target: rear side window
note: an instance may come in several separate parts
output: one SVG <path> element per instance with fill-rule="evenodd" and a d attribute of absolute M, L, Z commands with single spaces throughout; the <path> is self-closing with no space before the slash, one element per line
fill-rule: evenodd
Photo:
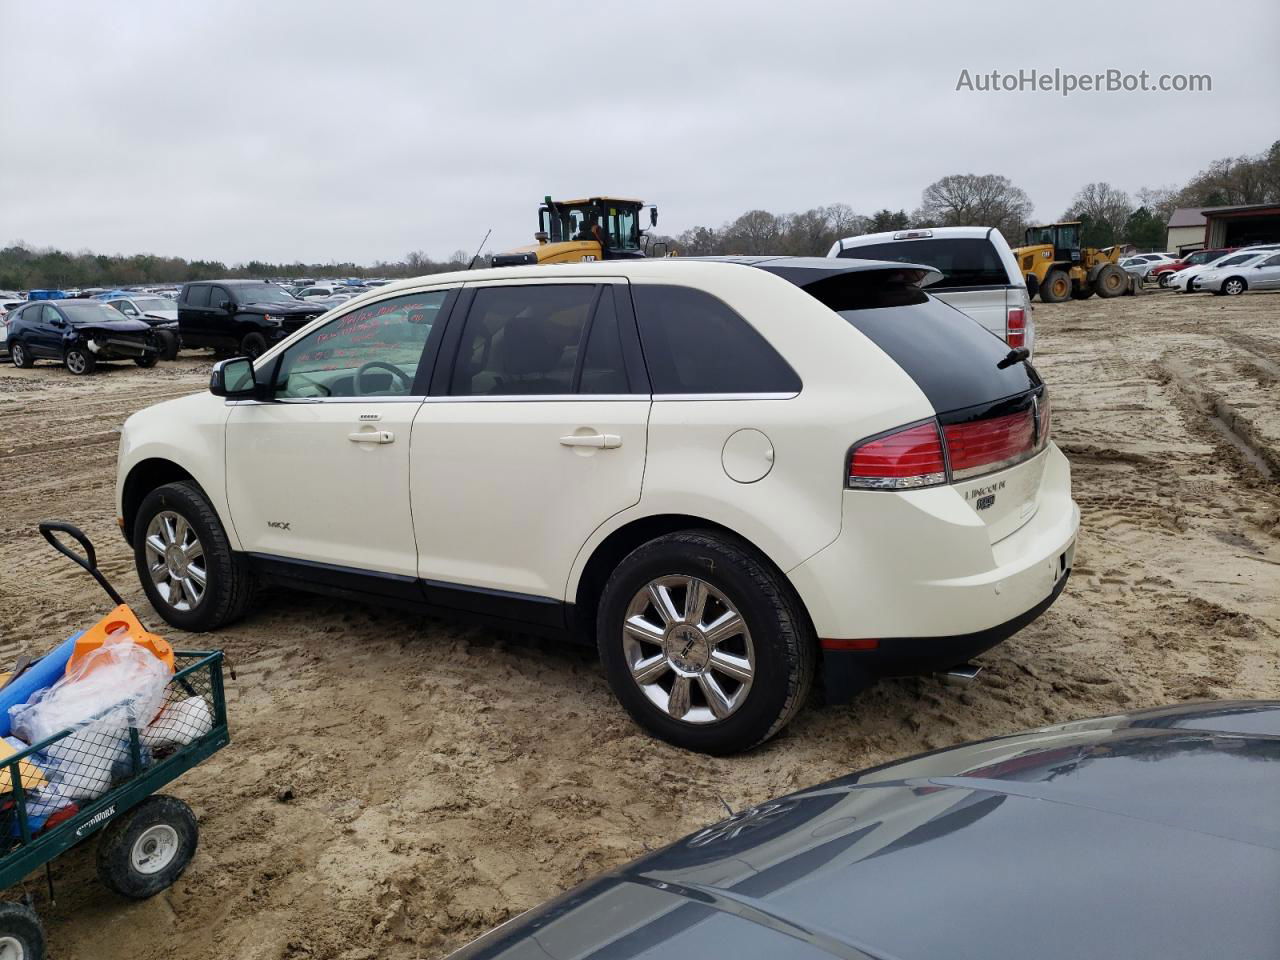
<path fill-rule="evenodd" d="M 930 286 L 932 290 L 973 286 L 1008 286 L 1012 283 L 996 248 L 990 240 L 983 238 L 933 238 L 927 239 L 896 241 L 848 247 L 839 252 L 841 258 L 880 260 L 903 263 L 917 263 L 931 266 L 942 272 L 942 278 Z"/>
<path fill-rule="evenodd" d="M 712 295 L 689 287 L 645 284 L 632 287 L 643 351 L 654 394 L 725 394 L 798 393 L 802 385 L 799 377 L 763 336 L 731 308 Z"/>
<path fill-rule="evenodd" d="M 185 302 L 190 306 L 195 307 L 206 307 L 209 303 L 209 286 L 200 285 L 198 286 L 192 286 L 188 288 Z"/>
<path fill-rule="evenodd" d="M 592 284 L 541 285 L 484 287 L 477 290 L 469 310 L 451 380 L 450 394 L 457 396 L 563 395 L 573 393 L 579 350 L 599 288 Z"/>

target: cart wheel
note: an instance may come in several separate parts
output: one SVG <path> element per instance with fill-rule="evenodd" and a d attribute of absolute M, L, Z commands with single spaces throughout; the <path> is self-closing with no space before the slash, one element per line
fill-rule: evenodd
<path fill-rule="evenodd" d="M 43 928 L 35 911 L 24 904 L 12 902 L 0 902 L 0 960 L 45 960 L 45 938 Z"/>
<path fill-rule="evenodd" d="M 156 795 L 142 802 L 130 813 L 115 820 L 102 832 L 97 854 L 98 876 L 105 885 L 122 896 L 133 899 L 145 899 L 169 887 L 181 874 L 193 857 L 198 841 L 198 824 L 189 806 L 176 798 Z"/>

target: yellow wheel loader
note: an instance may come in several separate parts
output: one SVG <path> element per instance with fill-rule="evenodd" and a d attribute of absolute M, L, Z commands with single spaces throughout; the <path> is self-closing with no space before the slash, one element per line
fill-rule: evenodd
<path fill-rule="evenodd" d="M 557 263 L 645 257 L 649 252 L 648 237 L 640 226 L 641 213 L 647 207 L 642 201 L 612 197 L 599 197 L 555 202 L 548 195 L 538 210 L 539 230 L 534 234 L 536 243 L 492 256 L 492 266 Z M 657 226 L 657 206 L 648 205 L 650 227 Z"/>
<path fill-rule="evenodd" d="M 1130 277 L 1117 263 L 1121 256 L 1121 247 L 1115 246 L 1100 249 L 1080 247 L 1081 221 L 1073 221 L 1030 227 L 1026 230 L 1025 245 L 1013 249 L 1032 299 L 1038 294 L 1043 302 L 1055 303 L 1073 299 L 1087 299 L 1095 293 L 1104 298 L 1119 296 L 1129 289 Z"/>

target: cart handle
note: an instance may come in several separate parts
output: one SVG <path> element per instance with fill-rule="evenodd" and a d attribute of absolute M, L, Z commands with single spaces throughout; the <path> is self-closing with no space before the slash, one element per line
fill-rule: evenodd
<path fill-rule="evenodd" d="M 98 568 L 95 549 L 86 534 L 76 526 L 63 521 L 41 521 L 38 526 L 39 531 L 54 549 L 66 556 L 93 576 L 117 606 L 124 605 L 124 601 Z M 78 543 L 84 550 L 83 557 L 54 535 L 56 533 L 64 533 Z"/>

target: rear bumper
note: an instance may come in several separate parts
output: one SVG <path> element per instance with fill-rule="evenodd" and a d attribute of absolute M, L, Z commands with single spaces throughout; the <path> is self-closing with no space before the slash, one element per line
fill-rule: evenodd
<path fill-rule="evenodd" d="M 946 637 L 894 638 L 875 650 L 857 651 L 823 650 L 824 692 L 828 703 L 846 702 L 851 696 L 881 677 L 917 675 L 944 671 L 964 663 L 1004 641 L 1037 619 L 1055 602 L 1065 587 L 1070 575 L 1070 557 L 1063 553 L 1063 572 L 1048 596 L 1029 610 L 1005 622 L 990 628 L 967 634 Z"/>
<path fill-rule="evenodd" d="M 834 680 L 856 681 L 854 674 L 886 675 L 927 672 L 954 666 L 1004 640 L 1043 613 L 1062 590 L 1073 562 L 1080 510 L 1071 498 L 1069 463 L 1052 443 L 1046 457 L 1034 515 L 1009 535 L 991 544 L 988 527 L 952 486 L 901 493 L 846 492 L 841 535 L 831 545 L 788 573 L 812 620 Z"/>

